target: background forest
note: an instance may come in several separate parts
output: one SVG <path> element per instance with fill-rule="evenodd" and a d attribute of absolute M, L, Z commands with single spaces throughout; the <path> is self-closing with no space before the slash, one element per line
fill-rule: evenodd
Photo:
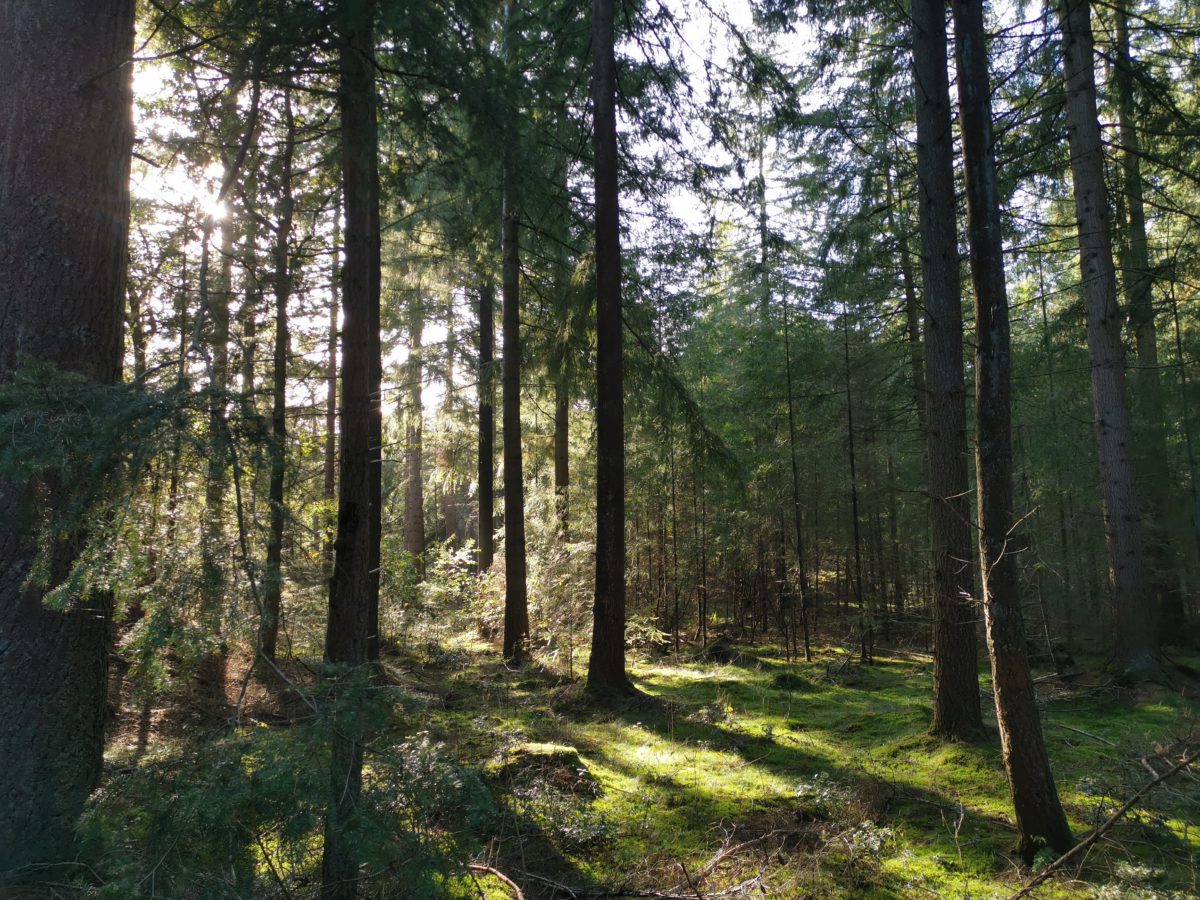
<path fill-rule="evenodd" d="M 1200 891 L 1197 695 L 1200 690 L 1200 385 L 1200 8 L 1190 0 L 795 2 L 479 0 L 0 0 L 0 195 L 0 880 L 18 896 L 189 897 L 447 897 L 1196 896 Z"/>

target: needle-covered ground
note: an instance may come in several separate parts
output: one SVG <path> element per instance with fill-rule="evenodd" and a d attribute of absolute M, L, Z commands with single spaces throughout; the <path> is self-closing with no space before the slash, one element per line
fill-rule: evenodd
<path fill-rule="evenodd" d="M 1008 897 L 1031 874 L 1018 866 L 1007 789 L 996 742 L 945 744 L 928 736 L 932 660 L 917 653 L 881 653 L 873 665 L 842 664 L 841 651 L 824 647 L 814 663 L 788 662 L 775 648 L 737 647 L 729 663 L 684 657 L 639 661 L 632 670 L 642 697 L 616 705 L 594 704 L 576 683 L 534 668 L 511 670 L 495 661 L 495 649 L 465 638 L 387 659 L 388 685 L 363 689 L 383 722 L 368 747 L 366 793 L 374 818 L 362 824 L 368 896 L 479 898 L 651 897 Z M 261 896 L 308 896 L 316 883 L 327 730 L 320 715 L 303 720 L 294 701 L 290 719 L 271 719 L 268 704 L 248 705 L 241 729 L 217 733 L 202 748 L 165 734 L 142 753 L 114 750 L 108 779 L 89 819 L 101 887 L 147 894 L 151 878 L 164 887 L 157 896 L 215 896 L 246 891 Z M 1124 689 L 1099 676 L 1039 682 L 1044 729 L 1062 799 L 1077 835 L 1082 837 L 1189 746 L 1200 745 L 1198 682 L 1177 666 L 1166 684 Z M 1200 774 L 1192 769 L 1157 786 L 1081 860 L 1035 891 L 1038 897 L 1200 897 Z M 203 890 L 196 890 L 202 860 L 225 852 L 235 860 Z"/>

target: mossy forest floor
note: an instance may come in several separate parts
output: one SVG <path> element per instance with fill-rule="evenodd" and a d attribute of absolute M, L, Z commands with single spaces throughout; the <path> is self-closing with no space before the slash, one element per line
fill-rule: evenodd
<path fill-rule="evenodd" d="M 643 697 L 613 707 L 593 703 L 574 682 L 533 667 L 513 670 L 496 661 L 495 649 L 466 636 L 386 659 L 407 746 L 415 741 L 462 767 L 490 795 L 491 813 L 455 828 L 474 830 L 453 845 L 471 848 L 472 869 L 449 865 L 433 893 L 451 897 L 524 898 L 923 897 L 1007 897 L 1019 890 L 1031 873 L 1016 860 L 1010 805 L 996 741 L 949 745 L 928 736 L 932 661 L 925 654 L 882 650 L 873 665 L 841 664 L 843 649 L 821 647 L 814 663 L 788 662 L 776 647 L 739 646 L 728 664 L 676 657 L 636 661 L 631 670 Z M 1186 747 L 1200 745 L 1200 682 L 1177 666 L 1169 683 L 1126 689 L 1099 675 L 1039 681 L 1044 730 L 1061 796 L 1077 835 L 1084 836 Z M 1200 897 L 1200 775 L 1193 768 L 1158 786 L 1081 859 L 1032 894 L 1039 897 Z M 257 835 L 255 893 L 302 897 L 307 883 Z M 385 876 L 366 890 L 373 896 L 416 896 Z M 392 778 L 368 753 L 368 780 Z M 134 750 L 117 748 L 110 755 L 117 771 Z M 294 827 L 319 835 L 316 814 Z M 290 729 L 259 723 L 258 729 L 283 733 Z M 161 765 L 179 767 L 178 754 Z"/>

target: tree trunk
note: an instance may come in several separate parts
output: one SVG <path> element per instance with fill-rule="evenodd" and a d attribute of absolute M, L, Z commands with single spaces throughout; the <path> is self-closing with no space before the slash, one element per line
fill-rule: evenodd
<path fill-rule="evenodd" d="M 899 201 L 895 198 L 892 175 L 890 168 L 886 172 L 887 179 L 886 186 L 888 206 L 888 223 L 897 243 L 900 267 L 899 271 L 904 297 L 905 324 L 909 354 L 910 373 L 919 433 L 923 435 L 927 434 L 926 408 L 927 396 L 925 381 L 925 364 L 920 329 L 920 303 L 915 287 L 911 252 L 908 233 L 896 217 L 895 208 Z M 947 116 L 949 111 L 947 99 Z"/>
<path fill-rule="evenodd" d="M 373 663 L 379 661 L 381 637 L 379 625 L 382 519 L 382 459 L 383 449 L 381 310 L 381 234 L 379 188 L 377 124 L 372 110 L 372 142 L 369 160 L 374 200 L 369 206 L 371 243 L 370 269 L 372 298 L 368 336 L 369 346 L 369 476 L 369 533 L 367 570 L 368 592 L 367 659 Z M 374 51 L 372 46 L 369 62 L 371 67 L 370 100 L 373 110 L 377 101 L 374 79 Z M 377 0 L 365 0 L 372 14 Z"/>
<path fill-rule="evenodd" d="M 423 577 L 424 570 L 425 538 L 423 464 L 423 333 L 425 313 L 422 298 L 416 298 L 412 304 L 409 332 L 409 358 L 405 374 L 408 390 L 405 436 L 405 496 L 404 519 L 404 549 Z"/>
<path fill-rule="evenodd" d="M 326 581 L 332 578 L 334 563 L 334 545 L 336 529 L 336 514 L 334 508 L 336 497 L 337 443 L 337 422 L 338 326 L 341 274 L 339 268 L 341 249 L 340 221 L 341 215 L 341 204 L 339 200 L 334 212 L 330 283 L 331 298 L 328 327 L 328 356 L 326 374 L 325 430 L 323 464 L 323 497 L 328 508 L 324 525 L 323 550 L 323 564 Z"/>
<path fill-rule="evenodd" d="M 917 124 L 917 161 L 925 316 L 925 364 L 928 477 L 933 598 L 934 696 L 933 733 L 948 739 L 971 739 L 983 730 L 979 696 L 976 610 L 968 599 L 974 590 L 969 512 L 961 280 L 958 246 L 944 3 L 933 0 L 912 0 L 912 33 Z"/>
<path fill-rule="evenodd" d="M 1152 298 L 1152 283 L 1143 196 L 1140 137 L 1135 120 L 1132 62 L 1129 45 L 1126 3 L 1120 0 L 1113 6 L 1116 57 L 1111 77 L 1117 106 L 1126 216 L 1122 261 L 1129 319 L 1134 336 L 1137 356 L 1134 384 L 1137 407 L 1135 443 L 1137 468 L 1146 478 L 1149 517 L 1146 530 L 1146 550 L 1150 567 L 1148 575 L 1158 614 L 1157 640 L 1161 644 L 1177 643 L 1186 632 L 1184 603 L 1175 574 L 1170 524 L 1175 517 L 1164 405 L 1159 366 L 1156 323 Z"/>
<path fill-rule="evenodd" d="M 519 217 L 511 171 L 506 171 L 505 180 L 502 244 L 502 282 L 503 304 L 502 317 L 503 361 L 502 382 L 505 587 L 503 655 L 506 660 L 521 661 L 527 649 L 529 626 L 527 600 L 523 470 L 521 441 L 520 398 L 521 382 Z"/>
<path fill-rule="evenodd" d="M 1086 313 L 1096 432 L 1101 475 L 1110 576 L 1116 605 L 1116 658 L 1129 674 L 1141 672 L 1151 667 L 1155 633 L 1155 611 L 1150 603 L 1139 507 L 1130 452 L 1131 433 L 1126 398 L 1121 325 L 1110 231 L 1110 208 L 1104 177 L 1102 142 L 1098 119 L 1089 0 L 1059 0 L 1059 16 L 1063 39 L 1068 131 L 1080 251 L 1081 287 Z"/>
<path fill-rule="evenodd" d="M 288 327 L 288 304 L 292 290 L 292 276 L 289 255 L 293 218 L 292 171 L 295 142 L 295 125 L 289 92 L 284 93 L 286 134 L 281 152 L 280 212 L 276 228 L 274 254 L 275 336 L 273 352 L 271 465 L 269 492 L 270 517 L 266 564 L 263 586 L 263 606 L 260 633 L 261 652 L 270 660 L 275 660 L 281 610 L 283 533 L 285 524 L 284 487 L 287 435 L 287 402 L 286 397 L 289 338 Z"/>
<path fill-rule="evenodd" d="M 340 9 L 339 62 L 343 192 L 346 223 L 343 292 L 341 460 L 334 574 L 331 581 L 325 652 L 328 661 L 353 671 L 367 663 L 371 613 L 371 562 L 378 552 L 378 507 L 372 508 L 372 470 L 379 457 L 372 444 L 373 382 L 378 353 L 378 334 L 379 286 L 378 173 L 372 0 L 345 0 Z M 352 711 L 339 708 L 333 723 L 329 803 L 326 814 L 322 866 L 322 895 L 326 900 L 356 897 L 359 867 L 347 829 L 352 825 L 361 788 L 363 749 Z"/>
<path fill-rule="evenodd" d="M 555 379 L 554 454 L 554 473 L 555 509 L 558 532 L 565 541 L 569 532 L 569 425 L 570 397 L 565 382 L 565 376 L 560 370 Z"/>
<path fill-rule="evenodd" d="M 797 574 L 804 658 L 806 662 L 811 661 L 808 606 L 808 590 L 805 565 L 799 467 L 796 452 L 796 424 L 789 328 L 789 306 L 786 299 L 783 304 L 783 331 L 788 419 L 789 457 L 792 480 L 792 496 L 791 500 L 797 552 Z"/>
<path fill-rule="evenodd" d="M 905 580 L 899 537 L 898 507 L 897 496 L 899 485 L 892 453 L 889 448 L 886 459 L 886 471 L 888 479 L 888 497 L 889 505 L 888 514 L 891 561 L 893 580 L 893 595 L 892 612 L 898 625 L 902 627 L 907 586 Z"/>
<path fill-rule="evenodd" d="M 860 660 L 864 663 L 872 662 L 873 634 L 873 623 L 866 605 L 863 581 L 862 557 L 854 416 L 850 366 L 848 309 L 843 308 L 843 319 L 844 382 L 846 401 L 849 481 L 851 506 L 851 529 L 855 570 L 853 587 L 859 615 Z"/>
<path fill-rule="evenodd" d="M 494 558 L 494 456 L 495 448 L 494 405 L 494 287 L 490 278 L 484 277 L 479 287 L 479 350 L 478 401 L 479 434 L 478 439 L 478 566 L 480 573 L 491 570 Z"/>
<path fill-rule="evenodd" d="M 239 312 L 241 327 L 241 389 L 250 404 L 254 405 L 254 388 L 256 377 L 256 360 L 258 347 L 257 320 L 258 308 L 262 298 L 258 283 L 256 251 L 258 232 L 258 218 L 248 210 L 245 219 L 245 244 L 242 262 L 244 278 L 242 306 Z M 253 175 L 248 179 L 247 198 L 257 197 L 257 179 Z"/>
<path fill-rule="evenodd" d="M 225 503 L 227 490 L 228 456 L 226 413 L 229 384 L 229 319 L 232 284 L 232 222 L 226 221 L 221 229 L 218 274 L 214 284 L 210 286 L 211 264 L 202 266 L 201 277 L 208 307 L 209 339 L 211 356 L 209 370 L 209 441 L 202 537 L 203 579 L 202 614 L 205 626 L 216 636 L 222 633 L 225 576 L 222 561 L 226 555 L 225 534 Z M 224 666 L 223 651 L 208 655 L 202 664 L 202 679 L 212 681 L 218 695 L 223 696 Z"/>
<path fill-rule="evenodd" d="M 621 268 L 613 1 L 592 0 L 592 78 L 597 296 L 597 484 L 596 581 L 592 644 L 588 675 L 588 690 L 597 694 L 623 694 L 633 690 L 625 670 L 625 533 L 623 367 L 623 328 L 621 290 Z"/>
<path fill-rule="evenodd" d="M 1010 421 L 1010 341 L 999 204 L 995 173 L 989 82 L 982 0 L 955 0 L 953 7 L 972 277 L 976 300 L 977 348 L 976 360 L 978 523 L 985 621 L 1002 755 L 1015 810 L 1020 853 L 1028 865 L 1042 844 L 1063 853 L 1074 841 L 1058 798 L 1045 749 L 1028 661 L 1018 581 L 1017 558 L 1009 544 L 1013 537 L 1012 443 Z"/>
<path fill-rule="evenodd" d="M 451 446 L 447 438 L 439 442 L 438 466 L 444 486 L 441 499 L 442 518 L 444 536 L 451 548 L 458 548 L 458 488 Z M 455 363 L 458 356 L 455 301 L 452 295 L 447 302 L 446 327 L 446 352 L 445 387 L 441 413 L 443 428 L 449 431 L 453 413 Z"/>
<path fill-rule="evenodd" d="M 1181 332 L 1177 300 L 1173 282 L 1170 293 L 1177 372 L 1178 372 L 1179 392 L 1182 409 L 1181 423 L 1185 444 L 1189 474 L 1189 481 L 1192 504 L 1192 523 L 1197 552 L 1200 557 L 1200 490 L 1198 486 L 1196 456 L 1192 434 L 1190 406 L 1188 401 L 1189 387 L 1181 338 Z"/>
<path fill-rule="evenodd" d="M 0 382 L 9 382 L 24 355 L 106 383 L 120 379 L 132 136 L 129 58 L 133 52 L 133 0 L 46 0 L 0 5 L 0 83 L 6 86 L 0 129 L 0 313 Z M 74 824 L 100 774 L 111 603 L 104 594 L 61 611 L 43 606 L 41 590 L 24 586 L 37 552 L 37 511 L 59 507 L 66 499 L 61 487 L 48 483 L 25 485 L 0 482 L 0 688 L 0 873 L 33 863 L 59 862 L 74 856 Z M 55 547 L 51 580 L 63 578 L 81 541 L 77 536 Z"/>

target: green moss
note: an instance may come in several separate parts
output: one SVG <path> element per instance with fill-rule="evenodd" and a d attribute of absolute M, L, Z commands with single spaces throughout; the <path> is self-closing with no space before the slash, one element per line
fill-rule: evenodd
<path fill-rule="evenodd" d="M 600 787 L 589 808 L 609 826 L 605 844 L 562 857 L 578 884 L 640 884 L 662 888 L 683 885 L 681 870 L 700 871 L 723 847 L 774 830 L 790 833 L 795 846 L 781 846 L 769 877 L 774 896 L 1007 896 L 1020 884 L 1011 862 L 1015 840 L 1006 781 L 996 743 L 946 744 L 929 736 L 931 666 L 886 657 L 868 668 L 853 665 L 832 681 L 823 663 L 788 663 L 780 655 L 761 649 L 738 654 L 731 663 L 662 661 L 638 663 L 632 675 L 648 699 L 622 708 L 594 707 L 577 695 L 547 700 L 547 692 L 516 683 L 501 706 L 490 711 L 518 738 L 491 762 L 532 754 L 588 769 Z M 1139 783 L 1128 764 L 1195 710 L 1178 695 L 1160 692 L 1151 697 L 1097 698 L 1084 692 L 1046 704 L 1046 738 L 1063 799 L 1078 833 Z M 1156 890 L 1186 891 L 1200 844 L 1195 816 L 1163 798 L 1148 829 L 1171 843 L 1170 860 L 1151 865 L 1130 850 L 1124 856 L 1135 872 L 1152 872 Z M 1113 860 L 1096 852 L 1079 883 L 1047 886 L 1038 896 L 1093 896 L 1112 875 Z M 709 891 L 732 887 L 731 874 L 717 871 L 705 882 Z M 1116 745 L 1082 736 L 1062 726 L 1093 733 Z"/>
<path fill-rule="evenodd" d="M 459 643 L 451 662 L 397 667 L 417 674 L 396 705 L 397 735 L 421 734 L 419 755 L 371 754 L 368 785 L 381 799 L 402 796 L 392 759 L 405 759 L 406 784 L 417 771 L 437 774 L 421 782 L 431 840 L 447 848 L 487 847 L 493 865 L 509 874 L 525 871 L 584 891 L 623 886 L 688 894 L 698 872 L 706 895 L 734 889 L 749 872 L 762 872 L 762 889 L 771 897 L 1009 897 L 1025 875 L 1013 866 L 1015 836 L 1006 782 L 996 741 L 946 743 L 929 736 L 931 666 L 887 657 L 866 668 L 853 663 L 831 679 L 838 662 L 791 663 L 769 648 L 739 652 L 733 663 L 641 661 L 632 673 L 644 697 L 621 706 L 595 704 L 580 688 L 528 670 L 514 674 L 496 663 L 493 648 Z M 1078 835 L 1105 818 L 1150 777 L 1137 759 L 1193 731 L 1196 706 L 1178 691 L 1156 686 L 1133 693 L 1106 688 L 1061 689 L 1042 706 L 1046 740 L 1062 799 Z M 1182 778 L 1148 797 L 1090 856 L 1078 880 L 1049 883 L 1038 897 L 1193 896 L 1200 863 L 1200 787 Z M 259 732 L 237 749 L 236 783 L 245 782 L 246 801 L 310 811 L 292 830 L 270 834 L 253 861 L 264 879 L 262 852 L 283 860 L 286 838 L 296 850 L 293 871 L 311 868 L 323 796 L 322 735 L 306 753 L 316 764 L 309 782 L 295 787 L 297 769 L 285 763 L 306 731 Z M 438 897 L 507 897 L 512 892 L 487 874 L 466 875 L 460 858 L 438 874 Z M 436 810 L 458 795 L 476 797 L 481 814 L 443 825 Z M 130 813 L 127 830 L 136 830 L 154 805 L 138 802 L 112 811 Z M 486 788 L 468 790 L 472 768 L 483 775 Z M 448 753 L 464 768 L 431 766 Z M 487 811 L 487 790 L 495 800 L 496 814 Z M 297 805 L 295 792 L 313 796 Z"/>

